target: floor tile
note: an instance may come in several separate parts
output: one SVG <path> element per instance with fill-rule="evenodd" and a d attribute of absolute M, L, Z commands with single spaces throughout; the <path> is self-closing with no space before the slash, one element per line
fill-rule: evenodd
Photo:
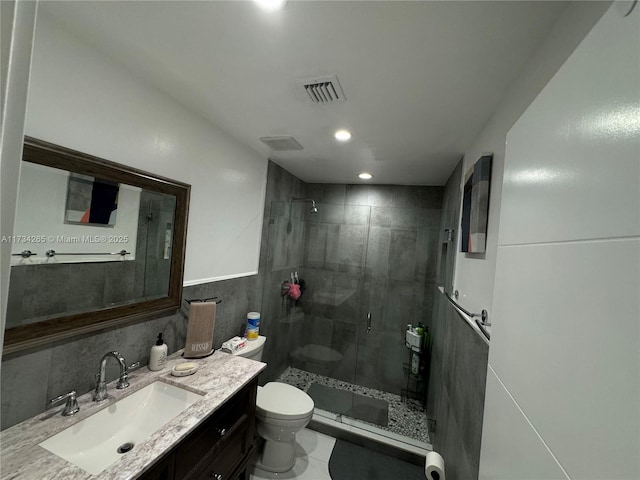
<path fill-rule="evenodd" d="M 253 472 L 250 476 L 250 480 L 331 480 L 327 464 L 314 459 L 304 459 L 306 460 L 297 462 L 293 469 L 288 472 L 280 473 L 276 473 L 266 472 L 255 468 Z"/>
<path fill-rule="evenodd" d="M 278 479 L 285 480 L 331 480 L 328 468 L 328 463 L 336 440 L 332 437 L 308 429 L 304 429 L 297 435 L 297 449 L 298 457 L 292 470 L 282 473 L 277 473 L 267 472 L 254 467 L 251 471 L 250 476 L 250 480 L 274 480 Z"/>
<path fill-rule="evenodd" d="M 298 480 L 331 480 L 328 467 L 328 462 L 309 457 L 308 462 L 304 469 L 300 468 L 302 464 L 295 466 L 293 470 L 296 472 Z"/>
<path fill-rule="evenodd" d="M 297 434 L 296 440 L 300 448 L 298 449 L 309 457 L 319 460 L 328 462 L 332 451 L 336 441 L 336 439 L 330 436 L 311 430 L 305 428 Z"/>

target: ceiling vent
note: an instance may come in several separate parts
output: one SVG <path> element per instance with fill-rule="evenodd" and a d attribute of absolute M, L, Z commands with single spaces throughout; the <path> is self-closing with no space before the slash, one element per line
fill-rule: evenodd
<path fill-rule="evenodd" d="M 339 102 L 345 102 L 346 98 L 336 75 L 330 75 L 332 76 L 316 77 L 299 80 L 297 82 L 302 85 L 306 93 L 307 97 L 312 103 L 319 104 L 329 104 Z"/>
<path fill-rule="evenodd" d="M 274 136 L 272 137 L 261 137 L 258 139 L 268 146 L 271 150 L 276 151 L 285 151 L 302 150 L 303 148 L 301 144 L 296 141 L 293 137 L 289 136 Z"/>

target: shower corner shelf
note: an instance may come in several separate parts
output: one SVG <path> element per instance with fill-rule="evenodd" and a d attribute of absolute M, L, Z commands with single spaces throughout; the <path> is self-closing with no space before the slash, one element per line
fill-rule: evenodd
<path fill-rule="evenodd" d="M 409 362 L 403 363 L 402 367 L 406 380 L 406 384 L 405 388 L 401 389 L 401 397 L 403 401 L 410 400 L 419 400 L 424 408 L 426 406 L 428 385 L 428 377 L 430 364 L 429 359 L 429 349 L 417 351 L 407 346 L 409 357 Z M 411 365 L 412 355 L 417 355 L 419 358 L 418 374 L 411 371 Z"/>

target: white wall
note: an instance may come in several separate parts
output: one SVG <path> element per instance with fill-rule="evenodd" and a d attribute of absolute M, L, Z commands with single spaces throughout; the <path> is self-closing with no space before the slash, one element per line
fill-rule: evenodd
<path fill-rule="evenodd" d="M 461 295 L 459 302 L 468 310 L 476 312 L 487 309 L 491 318 L 501 199 L 502 175 L 504 166 L 505 142 L 507 132 L 583 38 L 606 9 L 610 2 L 574 2 L 567 7 L 547 36 L 545 41 L 528 62 L 525 69 L 506 94 L 496 111 L 465 154 L 463 162 L 463 174 L 485 153 L 493 153 L 493 161 L 487 239 L 486 254 L 457 253 L 454 287 Z"/>
<path fill-rule="evenodd" d="M 14 254 L 27 248 L 38 255 L 27 258 L 12 255 L 12 265 L 46 263 L 69 263 L 119 261 L 123 260 L 130 261 L 135 260 L 141 188 L 121 183 L 118 194 L 118 205 L 115 224 L 111 227 L 88 225 L 68 224 L 64 222 L 66 207 L 69 172 L 37 164 L 25 163 L 21 167 L 17 209 L 14 227 L 14 237 L 18 237 L 11 247 Z M 130 253 L 124 257 L 117 255 L 90 255 L 97 253 L 118 252 L 124 249 Z M 59 255 L 49 258 L 44 253 L 51 249 L 59 253 L 76 253 L 71 256 Z"/>
<path fill-rule="evenodd" d="M 188 110 L 148 83 L 138 78 L 105 55 L 42 15 L 37 27 L 27 115 L 26 133 L 31 136 L 187 183 L 192 185 L 185 268 L 185 285 L 257 272 L 266 176 L 267 160 L 222 132 L 212 124 Z"/>
<path fill-rule="evenodd" d="M 640 206 L 640 7 L 624 19 L 614 4 L 508 133 L 493 305 L 495 320 L 489 359 L 480 471 L 481 479 L 640 479 Z"/>
<path fill-rule="evenodd" d="M 1 96 L 2 100 L 0 134 L 0 194 L 2 199 L 0 214 L 0 236 L 10 236 L 13 232 L 20 161 L 21 160 L 25 119 L 25 108 L 27 99 L 34 32 L 35 28 L 37 3 L 24 1 L 1 1 L 0 6 L 1 44 L 0 57 L 2 64 L 0 79 Z M 2 352 L 10 267 L 11 243 L 0 243 L 0 355 Z"/>

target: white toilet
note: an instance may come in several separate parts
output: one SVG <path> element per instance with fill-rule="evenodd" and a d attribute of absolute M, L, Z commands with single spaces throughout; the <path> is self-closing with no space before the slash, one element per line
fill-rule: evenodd
<path fill-rule="evenodd" d="M 259 461 L 257 467 L 263 470 L 280 473 L 290 470 L 296 463 L 295 435 L 309 423 L 313 415 L 314 402 L 306 393 L 293 386 L 278 382 L 269 382 L 263 387 L 258 387 L 256 403 L 257 430 L 259 435 L 265 439 L 265 445 Z M 247 342 L 247 347 L 233 354 L 256 360 L 261 361 L 266 337 L 260 336 L 255 340 Z"/>

